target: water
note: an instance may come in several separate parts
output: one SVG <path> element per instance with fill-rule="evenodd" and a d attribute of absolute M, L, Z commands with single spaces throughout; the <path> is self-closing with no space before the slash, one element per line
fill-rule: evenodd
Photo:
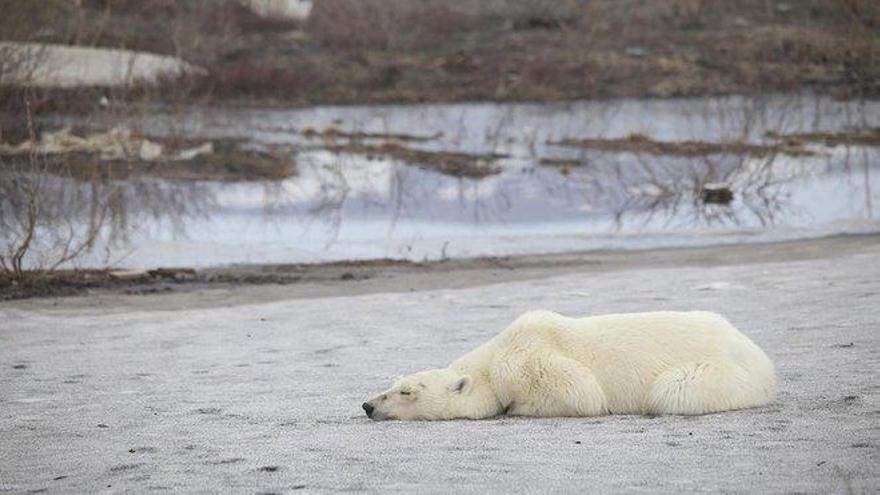
<path fill-rule="evenodd" d="M 573 148 L 550 144 L 565 138 L 621 138 L 637 132 L 660 141 L 743 141 L 759 144 L 773 142 L 765 133 L 829 132 L 880 127 L 880 102 L 846 103 L 806 96 L 664 100 L 635 100 L 541 104 L 467 104 L 313 108 L 292 110 L 202 109 L 185 113 L 144 115 L 128 123 L 152 134 L 178 134 L 205 139 L 243 138 L 258 146 L 286 144 L 294 155 L 298 174 L 283 181 L 247 182 L 150 182 L 150 187 L 126 185 L 129 202 L 124 230 L 79 263 L 88 265 L 107 262 L 133 268 L 160 266 L 208 266 L 235 263 L 289 263 L 381 258 L 421 260 L 598 249 L 628 249 L 771 241 L 880 230 L 880 147 L 807 145 L 813 156 L 715 154 L 698 157 L 663 156 Z M 377 154 L 331 150 L 348 144 L 375 145 L 389 141 L 380 137 L 332 138 L 319 134 L 330 127 L 340 133 L 402 134 L 422 138 L 398 143 L 411 149 L 504 155 L 494 163 L 500 173 L 480 178 L 445 175 L 432 168 Z M 728 206 L 703 202 L 701 192 L 706 184 L 720 184 L 733 190 L 734 199 Z M 571 162 L 563 167 L 541 165 L 548 160 Z M 163 191 L 157 200 L 150 200 L 149 190 Z"/>

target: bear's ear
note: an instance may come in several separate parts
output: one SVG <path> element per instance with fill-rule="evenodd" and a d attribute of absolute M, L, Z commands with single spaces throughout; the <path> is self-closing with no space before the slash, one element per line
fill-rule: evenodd
<path fill-rule="evenodd" d="M 463 375 L 456 380 L 451 387 L 452 392 L 462 394 L 466 394 L 470 392 L 473 382 L 473 378 L 469 375 Z"/>

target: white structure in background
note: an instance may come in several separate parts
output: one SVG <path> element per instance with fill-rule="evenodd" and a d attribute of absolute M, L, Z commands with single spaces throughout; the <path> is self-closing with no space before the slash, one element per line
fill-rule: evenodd
<path fill-rule="evenodd" d="M 243 0 L 244 3 L 257 13 L 263 16 L 279 16 L 297 19 L 305 19 L 308 17 L 312 7 L 312 0 Z"/>
<path fill-rule="evenodd" d="M 0 42 L 0 51 L 6 60 L 16 61 L 0 71 L 0 84 L 29 85 L 37 87 L 126 86 L 136 83 L 154 83 L 159 78 L 165 76 L 172 77 L 187 74 L 199 74 L 205 71 L 174 57 L 124 50 L 35 43 Z"/>

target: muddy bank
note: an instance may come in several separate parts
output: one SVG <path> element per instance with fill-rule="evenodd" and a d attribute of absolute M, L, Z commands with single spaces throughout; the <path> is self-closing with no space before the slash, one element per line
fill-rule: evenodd
<path fill-rule="evenodd" d="M 19 171 L 37 174 L 43 172 L 84 181 L 130 180 L 139 177 L 161 178 L 171 180 L 235 181 L 246 180 L 281 180 L 296 174 L 294 161 L 289 147 L 250 143 L 243 139 L 225 139 L 201 140 L 180 136 L 162 137 L 137 134 L 128 129 L 118 127 L 105 131 L 74 130 L 66 127 L 55 131 L 43 131 L 39 138 L 34 137 L 14 144 L 0 142 L 0 162 Z"/>
<path fill-rule="evenodd" d="M 843 132 L 815 132 L 793 133 L 780 133 L 769 131 L 765 134 L 769 138 L 785 142 L 792 146 L 799 146 L 806 142 L 821 143 L 827 146 L 853 145 L 876 146 L 880 146 L 880 128 L 868 128 L 866 129 L 853 129 Z"/>
<path fill-rule="evenodd" d="M 436 171 L 442 174 L 454 177 L 482 178 L 500 173 L 500 169 L 495 165 L 496 161 L 507 156 L 499 154 L 488 154 L 482 155 L 444 151 L 428 151 L 409 148 L 395 143 L 385 143 L 380 145 L 351 144 L 343 145 L 330 145 L 325 149 L 338 153 L 350 153 L 364 156 L 371 160 L 375 157 L 388 158 Z"/>
<path fill-rule="evenodd" d="M 849 235 L 812 240 L 761 244 L 637 251 L 597 251 L 574 253 L 420 262 L 383 260 L 311 264 L 268 265 L 241 265 L 201 270 L 174 268 L 135 272 L 86 271 L 77 273 L 64 272 L 30 287 L 15 287 L 0 283 L 0 301 L 6 300 L 8 305 L 31 308 L 88 307 L 94 305 L 167 310 L 224 305 L 230 296 L 242 304 L 297 298 L 330 297 L 389 292 L 406 292 L 474 287 L 504 282 L 547 278 L 577 272 L 585 276 L 638 269 L 655 268 L 731 266 L 773 262 L 823 260 L 835 254 L 846 255 L 873 252 L 880 247 L 880 235 Z"/>
<path fill-rule="evenodd" d="M 815 153 L 801 146 L 789 143 L 772 144 L 756 144 L 739 141 L 721 142 L 716 143 L 696 141 L 669 142 L 657 141 L 641 134 L 631 134 L 623 138 L 614 139 L 592 138 L 579 139 L 575 138 L 567 138 L 557 141 L 548 142 L 549 145 L 612 152 L 624 152 L 662 156 L 697 157 L 704 157 L 716 154 L 728 154 L 755 157 L 764 157 L 780 154 L 785 154 L 791 156 L 811 156 Z M 557 165 L 557 162 L 545 162 L 550 165 Z"/>

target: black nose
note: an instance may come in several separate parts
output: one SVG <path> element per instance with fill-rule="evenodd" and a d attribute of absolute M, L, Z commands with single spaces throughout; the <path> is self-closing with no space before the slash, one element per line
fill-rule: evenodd
<path fill-rule="evenodd" d="M 371 417 L 373 412 L 374 408 L 370 403 L 363 403 L 362 406 L 368 417 Z"/>

